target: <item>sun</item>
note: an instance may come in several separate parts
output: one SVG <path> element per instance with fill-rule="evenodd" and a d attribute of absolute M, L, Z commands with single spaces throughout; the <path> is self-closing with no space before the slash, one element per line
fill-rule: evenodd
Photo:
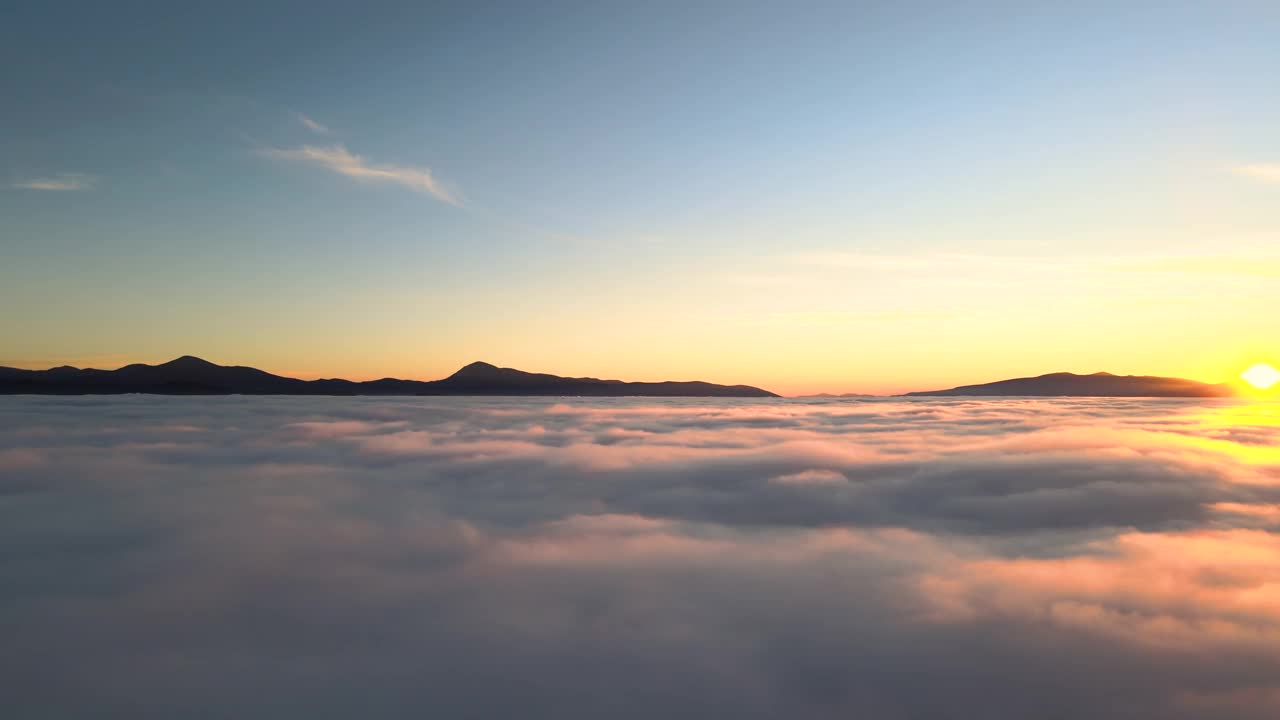
<path fill-rule="evenodd" d="M 1252 366 L 1240 374 L 1240 377 L 1255 388 L 1266 390 L 1280 381 L 1280 371 L 1268 364 L 1264 363 L 1260 363 Z"/>

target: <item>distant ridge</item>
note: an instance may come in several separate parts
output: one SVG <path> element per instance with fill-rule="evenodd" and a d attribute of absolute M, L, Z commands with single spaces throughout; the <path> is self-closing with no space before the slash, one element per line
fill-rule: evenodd
<path fill-rule="evenodd" d="M 1236 393 L 1229 384 L 1212 384 L 1178 378 L 1150 376 L 1120 376 L 1104 372 L 1085 375 L 1061 372 L 1032 377 L 1017 378 L 982 384 L 968 385 L 942 390 L 906 393 L 907 396 L 1024 396 L 1057 397 L 1234 397 Z"/>
<path fill-rule="evenodd" d="M 0 366 L 0 394 L 113 394 L 136 393 L 199 395 L 254 394 L 305 395 L 380 395 L 595 396 L 708 397 L 778 397 L 771 392 L 747 385 L 728 386 L 698 381 L 678 382 L 635 382 L 566 377 L 502 368 L 483 362 L 471 363 L 443 380 L 419 381 L 388 378 L 360 383 L 341 379 L 304 380 L 280 376 L 250 367 L 218 365 L 193 356 L 183 356 L 159 365 L 133 364 L 114 370 L 86 369 L 62 366 L 45 370 L 25 370 Z"/>

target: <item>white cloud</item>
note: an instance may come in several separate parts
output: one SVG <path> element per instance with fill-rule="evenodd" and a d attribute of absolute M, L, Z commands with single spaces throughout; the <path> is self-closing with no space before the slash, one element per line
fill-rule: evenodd
<path fill-rule="evenodd" d="M 48 191 L 75 191 L 92 189 L 97 184 L 97 178 L 90 175 L 79 173 L 64 173 L 52 176 L 37 177 L 16 181 L 11 186 L 15 188 L 22 189 Z"/>
<path fill-rule="evenodd" d="M 362 182 L 386 182 L 398 184 L 430 195 L 441 201 L 460 207 L 463 203 L 458 196 L 436 179 L 429 169 L 370 163 L 364 158 L 349 151 L 344 145 L 338 144 L 330 146 L 305 146 L 289 149 L 267 148 L 259 150 L 260 155 L 278 159 L 311 163 Z"/>
<path fill-rule="evenodd" d="M 1251 164 L 1234 167 L 1232 170 L 1237 174 L 1252 178 L 1263 182 L 1280 184 L 1280 164 Z"/>
<path fill-rule="evenodd" d="M 318 134 L 327 135 L 332 133 L 331 129 L 325 125 L 302 113 L 295 113 L 296 117 L 300 123 L 310 130 Z"/>

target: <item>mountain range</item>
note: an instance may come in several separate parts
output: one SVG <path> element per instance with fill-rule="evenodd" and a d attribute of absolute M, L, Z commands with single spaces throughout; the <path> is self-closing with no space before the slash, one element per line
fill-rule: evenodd
<path fill-rule="evenodd" d="M 305 380 L 276 375 L 251 367 L 218 365 L 190 355 L 157 365 L 131 364 L 115 370 L 87 369 L 63 366 L 40 370 L 0 367 L 0 394 L 113 394 L 138 393 L 198 395 L 248 394 L 262 395 L 581 396 L 607 397 L 628 396 L 667 397 L 779 397 L 769 391 L 746 385 L 722 385 L 699 381 L 671 382 L 628 382 L 617 380 L 567 377 L 503 368 L 484 362 L 473 362 L 443 380 L 423 381 L 388 378 L 370 381 L 335 379 Z M 905 393 L 909 396 L 1155 397 L 1231 397 L 1237 394 L 1229 383 L 1213 384 L 1172 377 L 1118 375 L 1102 372 L 1085 375 L 1062 372 L 938 390 Z M 853 394 L 835 395 L 824 394 L 813 397 L 865 397 Z"/>
<path fill-rule="evenodd" d="M 1212 384 L 1178 378 L 1151 376 L 1118 375 L 1102 372 L 1085 375 L 1062 372 L 1032 377 L 1017 378 L 982 384 L 968 385 L 942 390 L 906 393 L 907 396 L 1049 396 L 1072 397 L 1231 397 L 1237 394 L 1228 383 Z"/>
<path fill-rule="evenodd" d="M 252 367 L 218 365 L 190 355 L 157 365 L 133 364 L 114 370 L 86 369 L 63 366 L 40 371 L 0 367 L 0 394 L 107 394 L 140 393 L 199 395 L 238 394 L 309 395 L 431 395 L 596 396 L 709 397 L 777 397 L 772 393 L 756 387 L 741 385 L 728 386 L 698 381 L 680 382 L 638 382 L 564 377 L 497 367 L 485 362 L 471 363 L 447 378 L 430 382 L 389 378 L 360 382 L 338 379 L 303 380 L 276 375 Z"/>

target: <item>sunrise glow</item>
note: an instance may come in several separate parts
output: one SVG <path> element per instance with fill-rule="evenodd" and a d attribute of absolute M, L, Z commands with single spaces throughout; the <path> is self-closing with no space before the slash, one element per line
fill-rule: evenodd
<path fill-rule="evenodd" d="M 1280 371 L 1268 364 L 1264 363 L 1260 363 L 1252 366 L 1243 372 L 1240 377 L 1250 385 L 1255 388 L 1264 390 L 1270 388 L 1280 381 Z"/>
<path fill-rule="evenodd" d="M 1280 312 L 1280 0 L 1084 2 L 562 2 L 66 2 L 6 2 L 0 38 L 0 604 L 3 719 L 188 716 L 282 720 L 508 717 L 565 720 L 1083 718 L 1090 720 L 1271 720 L 1280 717 L 1280 337 L 1271 322 Z"/>

